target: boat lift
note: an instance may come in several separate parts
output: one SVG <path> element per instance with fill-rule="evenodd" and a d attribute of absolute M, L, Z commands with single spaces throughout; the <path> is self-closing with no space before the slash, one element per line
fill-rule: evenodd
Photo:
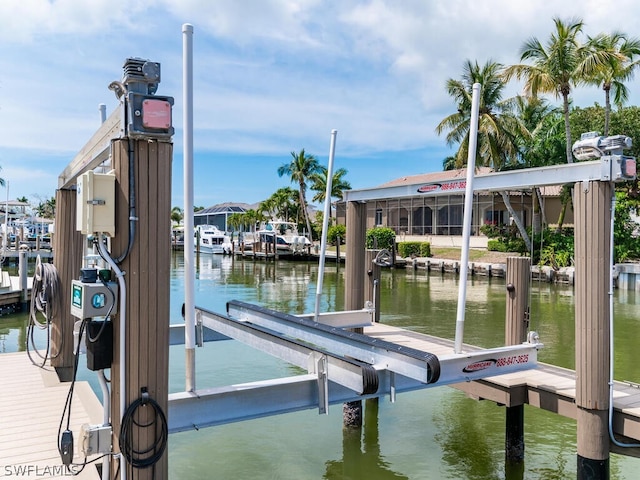
<path fill-rule="evenodd" d="M 529 332 L 526 342 L 518 345 L 472 350 L 462 344 L 462 330 L 464 319 L 464 291 L 460 289 L 455 345 L 452 353 L 436 355 L 347 330 L 373 325 L 373 309 L 347 312 L 323 313 L 295 316 L 239 301 L 228 301 L 225 315 L 195 307 L 196 324 L 195 329 L 200 345 L 205 336 L 217 331 L 224 338 L 232 338 L 307 370 L 307 374 L 297 376 L 224 387 L 186 391 L 169 395 L 169 431 L 176 432 L 317 407 L 320 413 L 328 413 L 328 405 L 387 395 L 394 401 L 398 392 L 452 384 L 532 369 L 537 366 L 537 352 L 542 346 L 535 332 Z M 358 202 L 374 199 L 421 195 L 440 195 L 464 191 L 467 198 L 477 191 L 497 191 L 558 184 L 595 181 L 614 182 L 635 178 L 635 158 L 624 156 L 622 150 L 630 147 L 630 138 L 621 136 L 593 139 L 592 136 L 581 140 L 595 152 L 591 161 L 490 174 L 473 178 L 475 152 L 469 162 L 467 180 L 423 185 L 412 185 L 345 192 L 345 200 Z M 175 326 L 172 338 L 183 339 L 185 326 Z M 465 228 L 470 222 L 470 208 L 465 208 Z M 466 270 L 461 270 L 461 278 L 466 280 Z"/>
<path fill-rule="evenodd" d="M 475 351 L 462 351 L 438 356 L 346 330 L 373 325 L 373 309 L 347 312 L 320 313 L 317 323 L 313 314 L 297 317 L 239 301 L 229 301 L 226 313 L 217 313 L 196 307 L 196 330 L 199 343 L 205 338 L 232 338 L 308 370 L 306 375 L 170 394 L 168 419 L 170 432 L 181 431 L 271 415 L 318 407 L 320 413 L 327 413 L 328 405 L 387 395 L 393 400 L 401 392 L 468 381 L 535 368 L 537 364 L 537 352 L 542 346 L 535 332 L 529 332 L 527 343 Z M 607 156 L 598 160 L 477 176 L 474 190 L 496 190 L 577 182 L 626 180 L 628 175 L 624 170 L 625 158 Z M 405 189 L 404 195 L 415 195 L 415 187 L 387 187 L 375 193 L 392 196 L 401 195 L 398 189 Z M 347 192 L 349 201 L 360 201 L 372 196 L 370 191 Z M 180 343 L 184 334 L 184 325 L 172 326 L 172 343 Z M 465 189 L 463 182 L 456 189 Z"/>

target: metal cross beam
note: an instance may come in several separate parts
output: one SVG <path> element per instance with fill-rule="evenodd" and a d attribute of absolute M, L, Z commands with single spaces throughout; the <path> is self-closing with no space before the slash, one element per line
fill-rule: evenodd
<path fill-rule="evenodd" d="M 502 172 L 474 176 L 473 191 L 494 191 L 515 190 L 583 181 L 613 181 L 617 179 L 616 166 L 610 157 L 603 157 L 598 160 Z M 458 179 L 436 183 L 419 183 L 407 185 L 351 190 L 345 191 L 343 195 L 345 202 L 360 202 L 385 199 L 456 194 L 464 194 L 466 187 L 466 179 Z"/>
<path fill-rule="evenodd" d="M 122 115 L 122 108 L 116 108 L 85 145 L 77 154 L 71 162 L 58 177 L 58 189 L 68 189 L 75 185 L 77 177 L 83 173 L 94 169 L 109 158 L 111 141 L 121 136 L 122 123 L 121 119 Z"/>

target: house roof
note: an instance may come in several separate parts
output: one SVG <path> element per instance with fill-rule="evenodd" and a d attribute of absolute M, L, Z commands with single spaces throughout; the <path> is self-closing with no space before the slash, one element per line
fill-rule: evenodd
<path fill-rule="evenodd" d="M 420 174 L 402 177 L 380 185 L 380 187 L 387 187 L 418 184 L 425 183 L 432 183 L 458 179 L 466 177 L 467 168 L 462 169 L 456 169 L 452 170 Z M 476 175 L 481 175 L 493 172 L 493 169 L 486 167 L 478 167 L 476 170 Z"/>

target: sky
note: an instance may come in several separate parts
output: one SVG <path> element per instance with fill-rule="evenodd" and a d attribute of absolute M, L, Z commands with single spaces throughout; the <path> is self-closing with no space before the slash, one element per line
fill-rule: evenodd
<path fill-rule="evenodd" d="M 183 206 L 183 177 L 182 24 L 193 24 L 194 104 L 194 205 L 207 207 L 224 202 L 256 203 L 269 197 L 278 188 L 291 185 L 289 177 L 278 177 L 277 168 L 291 160 L 291 152 L 303 149 L 327 166 L 332 128 L 337 130 L 334 168 L 345 168 L 352 188 L 372 187 L 403 176 L 442 170 L 442 160 L 453 151 L 435 131 L 436 125 L 457 108 L 444 89 L 447 78 L 460 78 L 464 61 L 519 63 L 521 45 L 532 36 L 546 42 L 554 28 L 553 17 L 583 19 L 588 36 L 616 30 L 640 37 L 640 9 L 633 0 L 566 0 L 558 3 L 533 0 L 117 0 L 1 0 L 0 11 L 0 175 L 9 185 L 0 189 L 0 199 L 26 196 L 33 204 L 55 195 L 58 176 L 100 126 L 99 103 L 105 103 L 109 115 L 119 104 L 108 83 L 122 78 L 122 67 L 126 58 L 137 57 L 161 63 L 162 75 L 157 94 L 175 97 L 173 115 L 175 130 L 171 205 Z M 574 104 L 583 107 L 605 102 L 603 92 L 595 86 L 574 91 Z M 640 105 L 640 76 L 630 83 L 630 105 Z M 510 83 L 507 95 L 520 93 L 521 85 Z"/>

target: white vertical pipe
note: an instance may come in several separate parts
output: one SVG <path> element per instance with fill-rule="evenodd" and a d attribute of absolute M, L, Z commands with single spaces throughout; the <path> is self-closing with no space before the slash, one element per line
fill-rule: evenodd
<path fill-rule="evenodd" d="M 193 30 L 192 24 L 182 24 L 183 40 L 183 158 L 184 196 L 184 261 L 185 283 L 185 383 L 186 391 L 195 391 L 195 297 L 194 293 L 195 283 L 193 207 Z"/>
<path fill-rule="evenodd" d="M 333 174 L 333 168 L 335 148 L 335 143 L 338 130 L 334 129 L 331 132 L 331 137 L 329 157 L 327 171 L 325 198 L 323 224 L 321 239 L 319 266 L 315 305 L 315 310 L 314 321 L 318 323 L 321 296 L 322 292 L 324 272 L 328 224 L 331 208 L 331 198 Z"/>
<path fill-rule="evenodd" d="M 99 110 L 100 114 L 101 124 L 105 122 L 106 120 L 106 104 L 101 103 L 100 105 L 99 103 Z"/>
<path fill-rule="evenodd" d="M 103 399 L 103 426 L 110 426 L 110 394 L 103 368 L 98 371 L 98 377 Z M 102 480 L 110 480 L 110 456 L 106 456 L 102 462 L 102 472 L 101 476 Z"/>
<path fill-rule="evenodd" d="M 478 127 L 480 90 L 481 86 L 479 83 L 474 83 L 472 89 L 472 99 L 467 168 L 463 226 L 461 262 L 458 297 L 454 352 L 461 353 L 462 349 L 466 303 L 467 275 L 468 271 L 469 249 L 473 202 L 473 181 L 474 177 Z"/>

